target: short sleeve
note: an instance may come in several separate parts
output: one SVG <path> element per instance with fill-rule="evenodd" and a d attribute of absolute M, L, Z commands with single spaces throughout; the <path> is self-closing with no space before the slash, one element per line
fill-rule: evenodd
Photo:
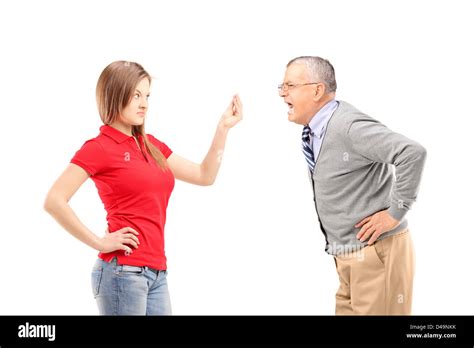
<path fill-rule="evenodd" d="M 158 148 L 164 156 L 167 160 L 172 153 L 172 150 L 164 143 L 160 141 L 150 134 L 147 134 L 148 138 L 154 146 Z"/>
<path fill-rule="evenodd" d="M 78 150 L 70 162 L 79 166 L 89 173 L 92 176 L 98 173 L 105 168 L 106 162 L 106 155 L 103 148 L 98 142 L 92 139 L 84 143 L 80 150 Z"/>

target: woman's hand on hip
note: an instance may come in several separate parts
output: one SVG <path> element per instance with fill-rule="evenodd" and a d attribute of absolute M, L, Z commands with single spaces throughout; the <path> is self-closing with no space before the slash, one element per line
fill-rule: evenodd
<path fill-rule="evenodd" d="M 112 252 L 118 250 L 125 250 L 125 255 L 129 255 L 134 252 L 131 247 L 137 249 L 140 243 L 138 237 L 139 233 L 131 227 L 126 227 L 110 233 L 107 227 L 105 235 L 101 240 L 101 246 L 100 251 L 103 253 L 107 253 Z"/>

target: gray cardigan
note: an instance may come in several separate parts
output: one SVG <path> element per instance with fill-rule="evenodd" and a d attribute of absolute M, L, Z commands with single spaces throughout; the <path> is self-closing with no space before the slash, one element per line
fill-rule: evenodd
<path fill-rule="evenodd" d="M 392 131 L 376 120 L 364 114 L 346 102 L 339 101 L 339 105 L 330 119 L 316 163 L 315 170 L 311 178 L 315 204 L 321 228 L 326 238 L 326 252 L 335 255 L 357 250 L 366 245 L 368 240 L 362 243 L 355 237 L 359 229 L 354 226 L 364 218 L 387 208 L 390 215 L 401 222 L 396 228 L 381 235 L 380 240 L 407 228 L 407 221 L 404 217 L 416 199 L 427 151 L 418 143 Z M 396 181 L 394 177 L 393 165 L 395 169 Z"/>

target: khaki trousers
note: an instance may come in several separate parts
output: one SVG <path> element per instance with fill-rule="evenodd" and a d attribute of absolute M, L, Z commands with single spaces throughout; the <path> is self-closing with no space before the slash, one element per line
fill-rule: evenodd
<path fill-rule="evenodd" d="M 335 257 L 336 266 L 340 282 L 340 286 L 336 294 L 336 315 L 410 315 L 411 311 L 414 270 L 414 251 L 409 231 L 406 229 L 394 235 L 378 241 L 373 244 L 362 249 L 348 254 Z"/>

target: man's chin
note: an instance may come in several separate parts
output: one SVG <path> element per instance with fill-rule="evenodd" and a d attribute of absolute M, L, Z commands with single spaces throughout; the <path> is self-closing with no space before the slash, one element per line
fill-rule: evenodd
<path fill-rule="evenodd" d="M 288 121 L 298 124 L 300 124 L 302 123 L 298 121 L 297 117 L 294 117 L 296 116 L 292 113 L 288 113 Z"/>

